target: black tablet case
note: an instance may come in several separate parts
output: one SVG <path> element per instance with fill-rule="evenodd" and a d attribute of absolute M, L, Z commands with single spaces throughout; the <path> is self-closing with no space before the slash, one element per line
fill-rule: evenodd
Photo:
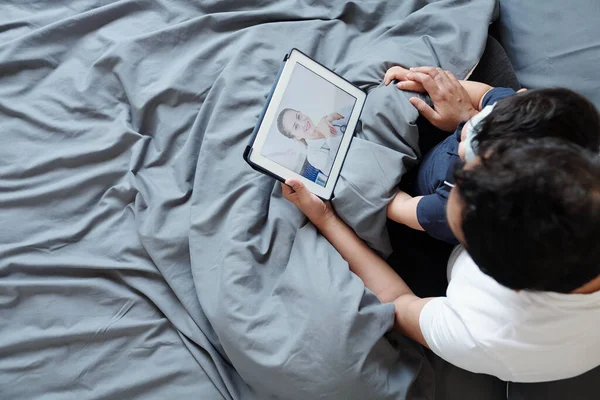
<path fill-rule="evenodd" d="M 256 137 L 265 115 L 267 109 L 269 105 L 276 87 L 278 83 L 285 65 L 286 61 L 288 60 L 289 54 L 286 54 L 282 62 L 273 85 L 267 97 L 267 100 L 261 112 L 257 123 L 254 128 L 250 138 L 249 142 L 244 151 L 243 156 L 245 161 L 254 169 L 262 173 L 272 177 L 284 183 L 284 179 L 277 175 L 255 164 L 250 161 L 250 156 L 252 152 L 252 147 Z"/>

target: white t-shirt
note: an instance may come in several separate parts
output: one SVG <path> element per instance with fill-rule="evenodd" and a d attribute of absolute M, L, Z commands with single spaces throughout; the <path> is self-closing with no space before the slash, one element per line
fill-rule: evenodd
<path fill-rule="evenodd" d="M 600 365 L 600 292 L 589 294 L 562 294 L 551 292 L 514 291 L 501 285 L 480 270 L 465 250 L 460 247 L 451 259 L 450 281 L 446 297 L 434 299 L 425 305 L 420 315 L 420 326 L 425 339 L 431 350 L 446 361 L 469 371 L 493 375 L 505 381 L 520 382 L 542 382 L 570 378 L 588 371 Z"/>

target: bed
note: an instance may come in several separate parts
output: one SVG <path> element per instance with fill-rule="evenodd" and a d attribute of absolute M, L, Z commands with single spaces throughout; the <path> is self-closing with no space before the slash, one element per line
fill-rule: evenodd
<path fill-rule="evenodd" d="M 284 53 L 294 45 L 369 92 L 361 123 L 334 195 L 336 211 L 379 253 L 388 257 L 393 250 L 386 225 L 385 208 L 403 174 L 419 161 L 417 114 L 403 93 L 380 83 L 386 69 L 392 65 L 439 65 L 463 78 L 475 66 L 484 49 L 489 25 L 504 8 L 492 0 L 383 1 L 137 0 L 90 0 L 25 2 L 9 0 L 0 4 L 0 123 L 3 135 L 0 163 L 0 398 L 18 399 L 166 399 L 383 399 L 506 398 L 506 383 L 453 368 L 404 337 L 390 333 L 393 307 L 381 304 L 348 269 L 346 263 L 293 206 L 284 201 L 276 183 L 246 166 L 241 156 Z"/>

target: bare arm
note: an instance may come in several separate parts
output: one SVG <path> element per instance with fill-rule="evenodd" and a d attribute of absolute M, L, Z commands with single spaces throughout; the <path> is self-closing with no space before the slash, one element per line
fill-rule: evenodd
<path fill-rule="evenodd" d="M 422 231 L 424 230 L 420 224 L 417 217 L 417 206 L 422 197 L 423 196 L 413 197 L 403 191 L 399 191 L 398 193 L 390 203 L 387 208 L 387 214 L 388 218 L 394 221 L 405 225 L 413 229 Z"/>
<path fill-rule="evenodd" d="M 351 271 L 356 274 L 373 293 L 384 303 L 393 302 L 395 307 L 395 317 L 394 328 L 400 332 L 426 346 L 427 346 L 419 325 L 419 319 L 422 308 L 430 299 L 422 299 L 416 296 L 397 273 L 358 237 L 355 232 L 340 219 L 330 207 L 311 193 L 299 182 L 299 181 L 291 180 L 282 185 L 284 197 L 300 208 L 348 263 Z"/>
<path fill-rule="evenodd" d="M 351 228 L 347 225 L 336 215 L 332 215 L 332 217 L 323 221 L 316 226 L 349 264 L 351 271 L 361 278 L 366 286 L 377 295 L 382 302 L 392 302 L 400 296 L 409 294 L 414 296 L 414 294 L 401 278 L 395 273 L 391 267 L 361 240 Z"/>
<path fill-rule="evenodd" d="M 492 86 L 483 83 L 472 81 L 461 80 L 459 82 L 469 95 L 472 104 L 477 110 L 481 110 L 481 105 L 483 98 L 487 92 L 493 88 Z"/>

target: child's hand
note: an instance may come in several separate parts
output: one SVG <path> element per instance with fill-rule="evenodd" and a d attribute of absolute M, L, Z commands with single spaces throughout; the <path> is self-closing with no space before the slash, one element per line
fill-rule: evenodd
<path fill-rule="evenodd" d="M 283 196 L 289 201 L 296 205 L 309 219 L 317 228 L 321 228 L 329 219 L 335 219 L 336 215 L 329 202 L 324 202 L 319 198 L 308 190 L 298 179 L 288 179 L 282 187 Z"/>
<path fill-rule="evenodd" d="M 406 76 L 410 71 L 409 70 L 399 66 L 396 66 L 389 68 L 384 77 L 384 83 L 386 86 L 394 80 L 399 81 L 396 86 L 400 89 L 408 91 L 418 92 L 422 93 L 425 92 L 423 85 L 419 82 L 407 79 Z"/>

